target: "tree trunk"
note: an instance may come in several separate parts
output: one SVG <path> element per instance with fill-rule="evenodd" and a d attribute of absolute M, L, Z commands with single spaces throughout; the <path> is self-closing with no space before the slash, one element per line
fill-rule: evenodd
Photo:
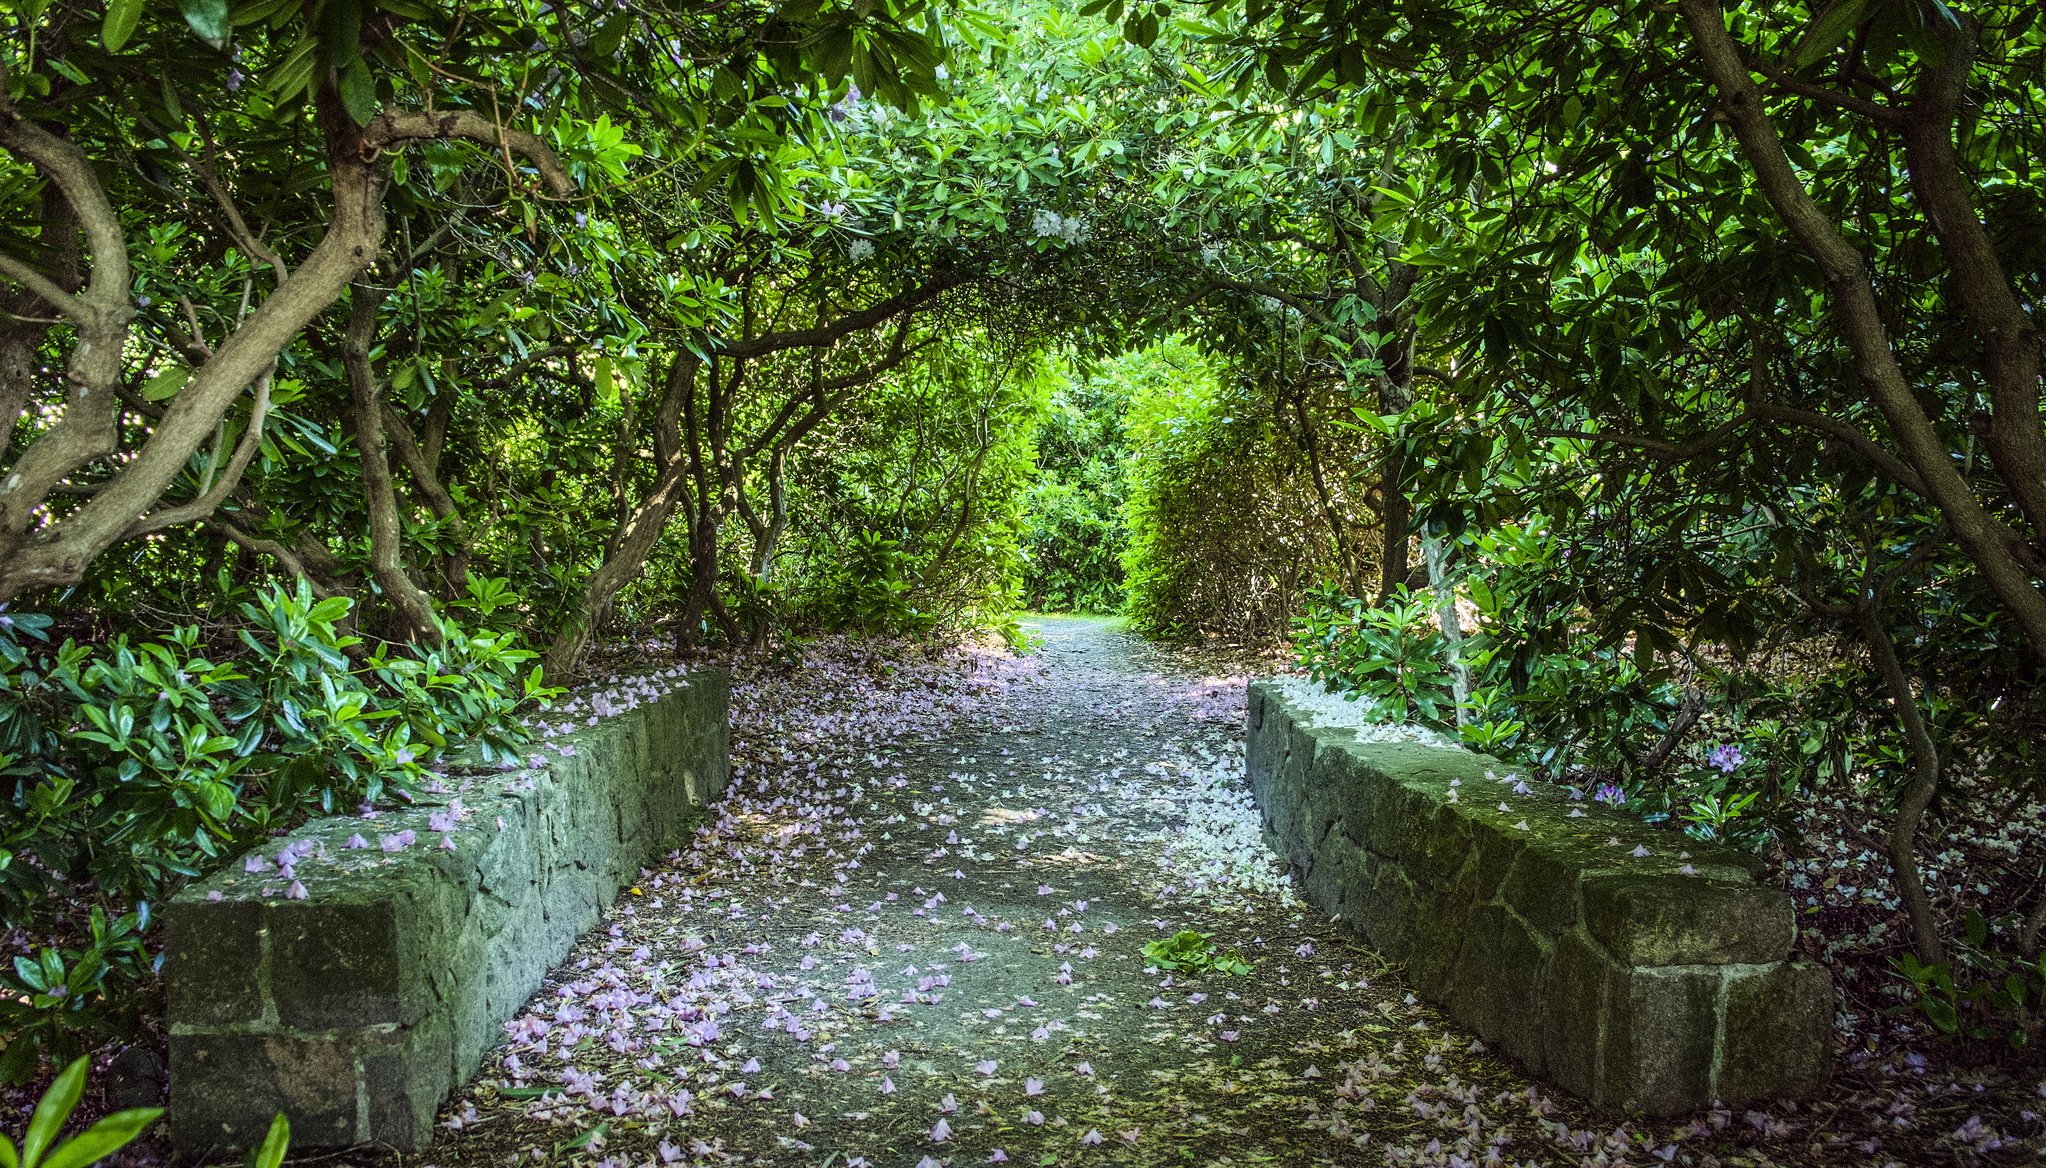
<path fill-rule="evenodd" d="M 1678 9 L 1692 33 L 1707 75 L 1720 97 L 1720 110 L 1775 214 L 1814 262 L 1825 280 L 1836 330 L 1851 353 L 1864 395 L 1885 416 L 1900 454 L 1922 480 L 1927 500 L 1934 505 L 2039 660 L 2046 661 L 2046 598 L 2026 565 L 2030 554 L 2021 536 L 1991 515 L 1956 468 L 1952 453 L 1939 435 L 1897 359 L 1863 257 L 1811 197 L 1790 161 L 1737 44 L 1729 33 L 1720 0 L 1677 0 Z"/>
<path fill-rule="evenodd" d="M 1424 535 L 1422 541 L 1423 554 L 1431 587 L 1435 595 L 1438 618 L 1451 668 L 1452 692 L 1456 707 L 1456 723 L 1460 726 L 1466 722 L 1470 697 L 1470 671 L 1463 652 L 1463 636 L 1453 587 L 1446 570 L 1446 559 L 1442 540 L 1438 536 Z"/>
<path fill-rule="evenodd" d="M 1980 31 L 1975 17 L 1960 17 L 1960 28 L 1935 23 L 1928 32 L 1940 38 L 1944 57 L 1928 69 L 1911 109 L 1903 118 L 1900 137 L 1911 187 L 1939 242 L 1961 309 L 1982 346 L 1982 369 L 1993 407 L 1984 440 L 1991 460 L 2038 537 L 2046 538 L 2046 425 L 2041 425 L 2041 337 L 2002 263 L 1975 206 L 1954 142 L 1954 127 L 1977 52 Z"/>
<path fill-rule="evenodd" d="M 1379 412 L 1388 415 L 1403 412 L 1413 404 L 1415 330 L 1406 301 L 1419 272 L 1413 266 L 1390 259 L 1378 316 L 1397 340 L 1391 352 L 1382 358 L 1383 372 L 1379 385 Z M 1381 501 L 1380 519 L 1383 551 L 1378 584 L 1378 602 L 1384 603 L 1409 578 L 1409 551 L 1412 535 L 1412 508 L 1401 486 L 1407 467 L 1404 453 L 1393 447 L 1381 464 L 1379 488 Z"/>
<path fill-rule="evenodd" d="M 0 255 L 0 275 L 33 291 L 74 322 L 76 337 L 67 363 L 68 405 L 0 478 L 0 603 L 32 588 L 78 583 L 93 559 L 112 545 L 150 528 L 140 524 L 248 387 L 272 368 L 279 354 L 375 260 L 385 229 L 382 201 L 390 153 L 411 141 L 465 138 L 528 159 L 555 194 L 571 193 L 574 183 L 542 140 L 529 133 L 504 128 L 472 110 L 425 112 L 387 109 L 365 127 L 349 116 L 331 79 L 317 86 L 314 103 L 325 143 L 333 212 L 317 246 L 195 369 L 156 419 L 146 440 L 76 509 L 50 520 L 48 500 L 79 469 L 115 451 L 119 428 L 115 388 L 121 378 L 134 310 L 130 264 L 121 220 L 83 151 L 34 122 L 0 96 L 0 147 L 58 188 L 76 217 L 92 261 L 81 291 L 71 294 L 11 257 Z"/>
<path fill-rule="evenodd" d="M 342 359 L 350 394 L 352 428 L 361 463 L 361 476 L 369 519 L 371 575 L 392 605 L 396 638 L 411 644 L 439 645 L 442 636 L 431 601 L 406 570 L 403 545 L 403 525 L 393 483 L 383 421 L 384 409 L 371 356 L 376 336 L 380 309 L 390 290 L 359 283 L 353 286 L 351 311 L 343 336 Z"/>
<path fill-rule="evenodd" d="M 4 458 L 10 449 L 16 424 L 34 391 L 40 367 L 39 351 L 52 326 L 45 321 L 59 310 L 37 294 L 25 290 L 0 306 L 0 458 Z M 41 201 L 41 231 L 37 241 L 44 256 L 39 268 L 50 273 L 57 290 L 75 294 L 80 286 L 79 224 L 58 184 L 46 186 Z"/>
<path fill-rule="evenodd" d="M 1383 546 L 1378 589 L 1378 601 L 1384 604 L 1407 579 L 1409 574 L 1409 547 L 1412 536 L 1412 508 L 1401 486 L 1406 470 L 1406 458 L 1402 451 L 1393 447 L 1381 464 L 1380 481 L 1381 509 L 1380 518 Z M 1409 329 L 1395 362 L 1388 362 L 1379 397 L 1379 409 L 1382 414 L 1398 414 L 1413 404 L 1411 347 L 1412 337 Z"/>
<path fill-rule="evenodd" d="M 1885 841 L 1899 891 L 1913 930 L 1915 951 L 1921 960 L 1931 964 L 1945 961 L 1945 952 L 1914 851 L 1919 826 L 1939 787 L 1942 763 L 1914 691 L 1875 603 L 1864 603 L 1859 610 L 1859 621 L 1869 652 L 1888 690 L 1897 718 L 1906 735 L 1913 779 L 1899 801 L 1897 813 Z"/>
<path fill-rule="evenodd" d="M 576 608 L 543 655 L 544 675 L 557 680 L 572 677 L 586 648 L 607 616 L 617 592 L 638 575 L 681 501 L 686 483 L 685 468 L 679 461 L 670 464 L 612 539 L 610 551 L 602 565 L 585 580 Z"/>
<path fill-rule="evenodd" d="M 701 625 L 711 612 L 719 573 L 718 530 L 722 517 L 714 506 L 707 506 L 691 517 L 689 570 L 690 582 L 677 632 L 677 648 L 687 653 L 701 647 Z"/>
<path fill-rule="evenodd" d="M 419 495 L 445 524 L 456 543 L 456 550 L 443 564 L 441 574 L 450 596 L 459 596 L 464 589 L 472 547 L 472 538 L 466 521 L 404 419 L 387 402 L 383 415 L 389 443 L 410 476 Z"/>

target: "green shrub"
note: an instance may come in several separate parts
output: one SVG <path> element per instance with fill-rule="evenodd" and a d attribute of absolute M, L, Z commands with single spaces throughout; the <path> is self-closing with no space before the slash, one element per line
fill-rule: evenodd
<path fill-rule="evenodd" d="M 1220 972 L 1238 975 L 1248 975 L 1252 968 L 1237 950 L 1223 951 L 1212 942 L 1212 934 L 1191 930 L 1181 930 L 1171 936 L 1147 942 L 1141 951 L 1146 960 L 1159 968 L 1176 972 Z"/>
<path fill-rule="evenodd" d="M 133 1141 L 163 1114 L 160 1108 L 129 1109 L 106 1116 L 69 1140 L 58 1143 L 58 1136 L 83 1095 L 87 1074 L 87 1060 L 79 1057 L 58 1074 L 34 1110 L 19 1145 L 0 1134 L 0 1163 L 10 1168 L 90 1168 Z M 264 1162 L 264 1168 L 275 1168 L 282 1156 Z"/>
<path fill-rule="evenodd" d="M 936 618 L 916 606 L 906 556 L 901 542 L 870 531 L 860 531 L 845 548 L 833 580 L 830 603 L 837 627 L 851 631 L 884 635 L 920 635 L 931 630 Z"/>
<path fill-rule="evenodd" d="M 38 1050 L 117 1015 L 122 986 L 146 975 L 149 906 L 181 883 L 311 814 L 332 813 L 407 792 L 430 768 L 454 757 L 489 763 L 517 756 L 527 736 L 513 715 L 520 705 L 545 695 L 533 657 L 507 633 L 473 632 L 443 621 L 443 646 L 410 654 L 372 648 L 344 629 L 352 606 L 345 598 L 316 599 L 302 583 L 295 591 L 273 586 L 246 605 L 232 641 L 209 647 L 198 625 L 180 626 L 155 641 L 119 636 L 103 646 L 51 642 L 52 620 L 37 614 L 0 614 L 0 793 L 10 812 L 0 833 L 0 922 L 39 937 L 65 937 L 15 961 L 0 1007 L 1 1070 L 25 1074 Z"/>
<path fill-rule="evenodd" d="M 1452 649 L 1440 626 L 1437 597 L 1399 590 L 1383 605 L 1372 605 L 1326 583 L 1312 592 L 1294 627 L 1296 658 L 1312 678 L 1332 691 L 1357 696 L 1366 715 L 1382 721 L 1419 723 L 1459 739 L 1466 745 L 1579 787 L 1652 822 L 1672 822 L 1695 838 L 1751 846 L 1761 843 L 1799 782 L 1846 769 L 1856 730 L 1837 675 L 1769 677 L 1700 659 L 1679 670 L 1636 647 L 1604 639 L 1582 613 L 1547 595 L 1557 573 L 1556 546 L 1538 526 L 1504 529 L 1466 542 L 1463 550 L 1475 563 L 1458 582 L 1467 620 L 1476 613 L 1455 651 L 1469 676 L 1469 695 L 1460 707 L 1454 698 Z"/>
<path fill-rule="evenodd" d="M 1247 371 L 1204 356 L 1184 342 L 1169 342 L 1119 358 L 1113 367 L 1129 382 L 1127 544 L 1124 554 L 1125 613 L 1136 631 L 1168 640 L 1210 635 L 1245 642 L 1282 639 L 1306 591 L 1322 578 L 1343 576 L 1341 548 L 1355 551 L 1369 543 L 1370 514 L 1353 483 L 1339 473 L 1329 478 L 1330 507 L 1323 509 L 1298 434 L 1281 425 L 1270 387 L 1252 382 Z M 1347 466 L 1363 446 L 1358 433 L 1317 424 L 1329 466 Z M 1331 403 L 1323 402 L 1307 415 L 1320 418 Z M 1341 524 L 1340 534 L 1329 527 L 1331 515 Z"/>
<path fill-rule="evenodd" d="M 1116 612 L 1123 600 L 1123 554 L 1128 539 L 1124 511 L 1127 489 L 1125 480 L 1127 385 L 1112 363 L 1090 374 L 1069 376 L 1056 388 L 1035 436 L 1036 472 L 1024 500 L 1024 603 L 1037 611 L 1104 613 Z"/>
<path fill-rule="evenodd" d="M 1891 971 L 1905 982 L 1913 998 L 1913 1006 L 1940 1034 L 1980 1041 L 2001 1041 L 2014 1050 L 2033 1046 L 2046 1028 L 2046 954 L 2018 955 L 1990 947 L 1989 924 L 1978 911 L 1970 911 L 1963 920 L 1963 937 L 1952 946 L 1952 961 L 1925 963 L 1909 953 L 1891 959 Z"/>

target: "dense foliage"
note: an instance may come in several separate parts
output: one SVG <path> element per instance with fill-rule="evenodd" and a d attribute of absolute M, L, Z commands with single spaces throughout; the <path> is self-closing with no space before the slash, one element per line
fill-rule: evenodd
<path fill-rule="evenodd" d="M 1025 500 L 1025 551 L 1024 604 L 1036 611 L 1101 613 L 1118 611 L 1123 601 L 1123 556 L 1128 537 L 1126 516 L 1127 390 L 1108 370 L 1090 370 L 1084 375 L 1059 380 L 1036 434 L 1036 473 Z"/>
<path fill-rule="evenodd" d="M 512 714 L 523 702 L 543 696 L 533 652 L 515 647 L 510 636 L 441 622 L 439 645 L 411 652 L 369 647 L 347 631 L 348 599 L 316 600 L 302 583 L 293 591 L 272 584 L 241 604 L 232 632 L 185 624 L 147 641 L 124 633 L 99 646 L 52 640 L 50 616 L 22 613 L 0 616 L 0 779 L 14 789 L 13 813 L 0 831 L 0 920 L 47 929 L 85 922 L 79 944 L 46 943 L 0 976 L 0 1022 L 18 1033 L 0 1066 L 10 1079 L 27 1071 L 42 1042 L 61 1041 L 66 1028 L 105 993 L 109 976 L 138 977 L 151 962 L 142 944 L 152 905 L 179 882 L 239 853 L 310 813 L 330 813 L 412 793 L 438 766 L 491 764 L 516 758 L 528 735 Z M 471 581 L 485 617 L 498 581 Z"/>
<path fill-rule="evenodd" d="M 1331 444 L 1329 477 L 1334 497 L 1326 499 L 1315 490 L 1318 471 L 1288 422 L 1293 421 L 1248 378 L 1234 378 L 1184 345 L 1172 344 L 1124 358 L 1119 372 L 1130 380 L 1129 543 L 1125 556 L 1127 611 L 1136 628 L 1167 639 L 1209 634 L 1243 641 L 1266 641 L 1282 634 L 1304 591 L 1318 579 L 1330 576 L 1353 584 L 1362 535 L 1343 469 L 1357 443 Z"/>

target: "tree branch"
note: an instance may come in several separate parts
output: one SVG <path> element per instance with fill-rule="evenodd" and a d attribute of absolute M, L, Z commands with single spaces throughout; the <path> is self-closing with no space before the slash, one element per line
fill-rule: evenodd
<path fill-rule="evenodd" d="M 815 328 L 766 334 L 757 338 L 721 341 L 717 346 L 720 355 L 743 359 L 751 359 L 775 352 L 802 347 L 826 347 L 851 334 L 863 331 L 900 313 L 919 308 L 949 290 L 983 278 L 980 273 L 950 268 L 934 274 L 922 284 Z"/>
<path fill-rule="evenodd" d="M 1880 125 L 1893 126 L 1901 123 L 1902 115 L 1895 109 L 1795 77 L 1780 65 L 1764 61 L 1753 64 L 1754 70 L 1769 78 L 1780 89 L 1861 115 Z"/>
<path fill-rule="evenodd" d="M 1989 587 L 2023 633 L 2033 657 L 2046 662 L 2046 597 L 2012 547 L 2018 534 L 1990 513 L 1955 466 L 1952 453 L 1927 415 L 1897 357 L 1863 257 L 1809 193 L 1790 162 L 1784 145 L 1729 29 L 1719 0 L 1677 0 L 1678 10 L 1689 29 L 1704 72 L 1719 96 L 1718 114 L 1729 125 L 1761 191 L 1781 221 L 1815 263 L 1826 282 L 1835 326 L 1854 358 L 1854 368 L 1864 394 L 1884 414 L 1902 458 L 1923 480 L 1926 498 L 1937 507 Z"/>
<path fill-rule="evenodd" d="M 126 540 L 166 528 L 207 518 L 236 489 L 247 467 L 260 448 L 270 402 L 273 373 L 267 371 L 255 383 L 255 396 L 249 421 L 226 467 L 215 481 L 198 496 L 186 503 L 146 514 L 137 520 L 120 538 Z"/>
<path fill-rule="evenodd" d="M 511 169 L 510 159 L 515 155 L 531 164 L 550 193 L 560 198 L 572 195 L 576 190 L 573 180 L 547 143 L 535 134 L 507 127 L 473 110 L 423 111 L 388 109 L 362 130 L 364 146 L 378 152 L 413 141 L 462 139 L 493 146 L 505 156 L 507 169 Z"/>
<path fill-rule="evenodd" d="M 1926 484 L 1914 468 L 1849 422 L 1821 413 L 1773 403 L 1752 403 L 1749 411 L 1761 418 L 1807 428 L 1839 440 L 1907 489 L 1921 496 L 1927 495 Z"/>
<path fill-rule="evenodd" d="M 66 290 L 30 265 L 5 254 L 0 254 L 0 274 L 12 279 L 63 315 L 77 321 L 91 321 L 94 316 L 92 308 L 84 301 Z"/>

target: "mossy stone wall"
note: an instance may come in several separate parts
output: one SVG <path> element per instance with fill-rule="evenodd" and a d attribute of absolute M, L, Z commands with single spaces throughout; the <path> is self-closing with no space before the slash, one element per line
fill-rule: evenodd
<path fill-rule="evenodd" d="M 1669 1115 L 1723 1103 L 1808 1094 L 1826 1083 L 1832 1063 L 1833 988 L 1824 967 L 1793 958 L 1793 908 L 1784 893 L 1756 884 L 1743 856 L 1680 838 L 1538 783 L 1516 794 L 1504 763 L 1470 752 L 1408 744 L 1366 743 L 1354 731 L 1317 727 L 1271 682 L 1250 687 L 1248 770 L 1270 842 L 1297 870 L 1306 897 L 1406 967 L 1419 992 L 1532 1072 L 1610 1112 Z"/>
<path fill-rule="evenodd" d="M 549 971 L 647 862 L 680 842 L 727 781 L 729 679 L 722 670 L 702 670 L 659 698 L 543 745 L 547 765 L 452 783 L 443 803 L 378 816 L 319 819 L 259 850 L 267 858 L 296 843 L 310 852 L 294 868 L 306 896 L 294 900 L 275 871 L 246 872 L 241 861 L 180 893 L 165 910 L 172 1138 L 182 1151 L 201 1155 L 259 1142 L 276 1112 L 291 1116 L 295 1150 L 375 1144 L 416 1152 L 431 1144 L 435 1108 L 466 1080 Z M 411 845 L 385 852 L 381 841 L 411 830 Z M 346 846 L 359 834 L 369 848 Z"/>

